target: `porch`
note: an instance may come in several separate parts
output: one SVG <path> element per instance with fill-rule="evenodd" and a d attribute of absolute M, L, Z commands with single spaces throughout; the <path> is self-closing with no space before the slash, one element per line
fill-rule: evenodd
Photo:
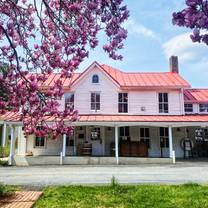
<path fill-rule="evenodd" d="M 48 138 L 37 138 L 32 135 L 25 139 L 20 128 L 19 130 L 18 143 L 17 141 L 18 147 L 14 159 L 14 164 L 26 166 L 29 165 L 56 165 L 60 164 L 71 165 L 114 165 L 118 164 L 125 165 L 152 164 L 163 164 L 175 162 L 175 158 L 184 158 L 184 150 L 181 143 L 184 138 L 189 138 L 193 142 L 195 138 L 195 130 L 199 127 L 176 127 L 168 126 L 170 127 L 148 126 L 117 126 L 113 127 L 97 125 L 83 126 L 75 126 L 74 135 L 70 136 L 65 135 L 55 140 Z M 185 156 L 189 156 L 187 151 Z"/>
<path fill-rule="evenodd" d="M 200 143 L 201 147 L 207 146 L 207 117 L 203 116 L 159 116 L 155 117 L 151 116 L 127 116 L 123 122 L 119 116 L 115 117 L 111 116 L 111 120 L 107 121 L 105 116 L 93 116 L 93 120 L 85 120 L 81 120 L 73 124 L 75 127 L 74 135 L 70 136 L 65 135 L 55 140 L 48 138 L 38 138 L 32 135 L 26 139 L 23 134 L 22 128 L 20 123 L 4 123 L 3 132 L 8 132 L 8 128 L 11 133 L 3 133 L 2 141 L 7 141 L 8 139 L 4 137 L 9 135 L 10 151 L 10 164 L 52 164 L 105 164 L 109 165 L 114 164 L 129 164 L 174 162 L 175 157 L 180 158 L 190 156 L 190 152 L 195 157 L 208 156 L 208 148 L 195 149 L 199 143 L 195 141 L 197 137 L 196 132 L 197 129 L 203 129 L 206 139 L 204 144 Z M 184 139 L 190 140 L 189 148 L 194 146 L 193 152 L 189 151 L 185 152 L 183 146 Z M 7 130 L 4 129 L 6 125 Z"/>

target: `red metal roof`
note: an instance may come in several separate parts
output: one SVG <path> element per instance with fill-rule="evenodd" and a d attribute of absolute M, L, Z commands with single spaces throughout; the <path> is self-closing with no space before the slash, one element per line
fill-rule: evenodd
<path fill-rule="evenodd" d="M 79 122 L 184 122 L 182 123 L 191 122 L 208 122 L 208 115 L 157 115 L 153 116 L 145 115 L 79 115 L 78 123 Z M 8 113 L 1 115 L 0 116 L 0 120 L 10 122 L 16 122 L 20 121 L 20 114 L 12 112 L 8 112 Z M 54 121 L 54 117 L 47 117 L 46 120 L 50 122 Z"/>
<path fill-rule="evenodd" d="M 41 83 L 42 88 L 47 88 L 52 87 L 57 80 L 60 79 L 61 75 L 60 73 L 51 73 L 47 78 L 45 82 Z M 69 88 L 70 85 L 79 77 L 81 73 L 73 73 L 71 78 L 65 78 L 63 81 L 63 87 L 64 89 Z"/>
<path fill-rule="evenodd" d="M 175 88 L 179 88 L 183 87 L 186 88 L 190 87 L 190 84 L 181 77 L 178 73 L 166 72 L 150 72 L 152 73 L 144 72 L 139 72 L 129 73 L 123 72 L 117 69 L 116 69 L 104 64 L 102 67 L 106 73 L 110 75 L 112 79 L 118 83 L 121 87 L 125 88 L 129 88 L 150 87 L 158 87 Z"/>
<path fill-rule="evenodd" d="M 105 65 L 100 65 L 96 62 L 95 63 L 99 65 L 104 72 L 108 74 L 122 89 L 131 89 L 144 88 L 142 87 L 149 88 L 153 87 L 164 88 L 188 88 L 190 87 L 189 83 L 184 80 L 178 73 L 166 72 L 155 72 L 149 73 L 139 72 L 129 73 L 123 72 L 119 70 L 104 64 Z M 84 76 L 85 73 L 90 67 L 83 72 L 81 73 L 74 73 L 71 78 L 65 79 L 63 85 L 65 89 L 71 87 L 69 86 L 75 82 L 75 81 Z M 43 88 L 47 88 L 53 86 L 54 82 L 60 78 L 60 73 L 52 73 L 43 84 L 41 84 Z"/>
<path fill-rule="evenodd" d="M 189 89 L 184 91 L 184 96 L 185 102 L 201 103 L 205 103 L 207 102 L 208 104 L 208 89 Z"/>
<path fill-rule="evenodd" d="M 208 115 L 173 115 L 163 116 L 157 115 L 153 116 L 139 115 L 81 115 L 79 119 L 79 122 L 208 122 Z"/>

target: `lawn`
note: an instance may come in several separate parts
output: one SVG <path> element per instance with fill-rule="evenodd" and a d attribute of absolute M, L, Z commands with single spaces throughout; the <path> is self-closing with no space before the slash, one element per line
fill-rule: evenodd
<path fill-rule="evenodd" d="M 0 200 L 5 197 L 8 197 L 14 194 L 14 192 L 18 190 L 19 188 L 15 186 L 11 186 L 5 185 L 0 183 Z"/>
<path fill-rule="evenodd" d="M 190 184 L 178 186 L 176 185 L 171 186 L 165 185 L 144 185 L 126 186 L 114 184 L 107 186 L 72 186 L 50 187 L 46 188 L 43 195 L 37 202 L 34 207 L 37 208 L 105 208 L 109 207 L 114 208 L 179 208 L 208 208 L 208 186 L 202 186 L 195 184 Z"/>

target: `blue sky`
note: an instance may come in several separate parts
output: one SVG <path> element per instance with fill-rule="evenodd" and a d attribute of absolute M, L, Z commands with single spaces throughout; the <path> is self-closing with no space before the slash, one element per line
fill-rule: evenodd
<path fill-rule="evenodd" d="M 89 58 L 81 65 L 80 69 L 84 69 L 86 67 L 92 62 L 96 60 L 100 63 L 105 63 L 125 71 L 138 71 L 142 72 L 155 71 L 169 71 L 169 65 L 168 60 L 171 55 L 175 55 L 179 56 L 180 74 L 194 87 L 208 87 L 208 46 L 196 43 L 192 43 L 189 37 L 191 30 L 174 26 L 173 26 L 171 21 L 173 12 L 184 8 L 184 4 L 185 0 L 148 0 L 124 0 L 124 2 L 128 7 L 130 11 L 130 17 L 125 26 L 128 30 L 128 37 L 125 43 L 125 48 L 120 52 L 124 57 L 123 61 L 114 61 L 108 58 L 102 49 L 102 45 L 104 42 L 103 34 L 99 36 L 100 44 L 94 51 L 91 51 Z"/>

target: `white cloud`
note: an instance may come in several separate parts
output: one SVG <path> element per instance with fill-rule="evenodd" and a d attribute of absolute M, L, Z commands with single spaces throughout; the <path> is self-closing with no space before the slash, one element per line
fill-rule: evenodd
<path fill-rule="evenodd" d="M 180 68 L 180 72 L 186 80 L 190 82 L 192 84 L 194 84 L 193 87 L 206 87 L 207 89 L 208 66 L 208 58 L 207 54 L 208 50 L 208 46 L 202 43 L 193 43 L 191 39 L 190 40 L 190 35 L 189 33 L 185 33 L 174 37 L 163 44 L 162 47 L 165 55 L 168 59 L 171 55 L 177 55 L 179 58 Z"/>
<path fill-rule="evenodd" d="M 129 34 L 138 35 L 140 36 L 141 35 L 145 37 L 146 37 L 158 40 L 159 39 L 155 33 L 150 29 L 141 24 L 137 23 L 132 19 L 127 20 L 124 24 L 124 27 L 127 29 Z"/>
<path fill-rule="evenodd" d="M 208 55 L 207 57 L 208 48 L 205 44 L 201 43 L 202 44 L 197 43 L 193 43 L 191 39 L 190 40 L 190 35 L 189 33 L 185 33 L 174 37 L 163 44 L 162 47 L 166 57 L 168 58 L 172 55 L 176 55 L 179 56 L 180 61 L 185 63 L 190 62 L 208 62 Z"/>

